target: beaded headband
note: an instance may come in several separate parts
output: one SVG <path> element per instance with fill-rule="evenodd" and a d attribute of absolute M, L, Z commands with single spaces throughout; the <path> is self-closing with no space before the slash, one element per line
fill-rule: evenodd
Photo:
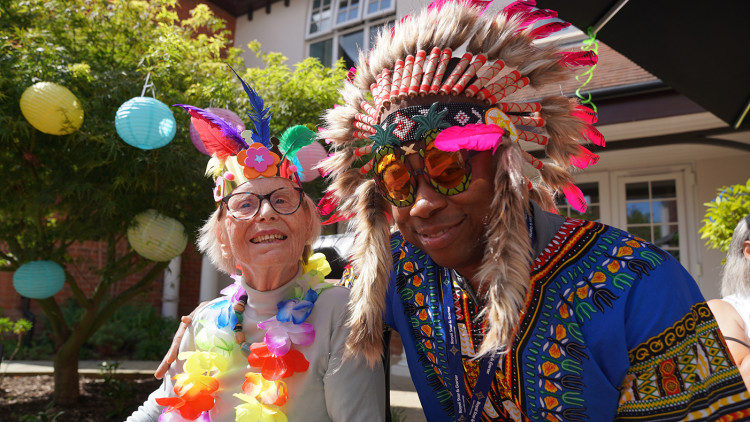
<path fill-rule="evenodd" d="M 270 136 L 270 121 L 272 114 L 269 107 L 265 107 L 263 99 L 232 69 L 242 85 L 249 99 L 250 107 L 247 114 L 254 125 L 255 131 L 245 130 L 240 133 L 234 125 L 207 111 L 190 105 L 174 104 L 183 108 L 191 115 L 191 121 L 199 135 L 202 144 L 207 152 L 212 155 L 207 166 L 206 174 L 215 180 L 214 199 L 217 203 L 239 186 L 249 180 L 264 177 L 280 177 L 289 179 L 301 186 L 301 180 L 297 170 L 302 170 L 296 157 L 299 150 L 315 141 L 316 137 L 315 132 L 302 125 L 294 126 L 285 130 L 280 139 Z"/>
<path fill-rule="evenodd" d="M 550 190 L 562 193 L 573 208 L 583 212 L 587 206 L 568 169 L 572 167 L 582 169 L 596 163 L 599 157 L 581 144 L 590 142 L 604 147 L 604 137 L 592 126 L 598 115 L 575 100 L 558 95 L 538 98 L 528 89 L 558 84 L 574 75 L 575 68 L 597 64 L 597 56 L 589 51 L 562 52 L 555 43 L 538 41 L 570 25 L 556 20 L 556 11 L 535 9 L 534 0 L 515 1 L 496 14 L 485 13 L 490 2 L 477 0 L 435 0 L 431 5 L 397 23 L 391 31 L 382 30 L 375 40 L 375 46 L 370 52 L 361 52 L 353 80 L 347 80 L 340 91 L 345 103 L 326 112 L 323 136 L 331 144 L 334 153 L 319 165 L 333 180 L 320 206 L 322 213 L 337 209 L 330 222 L 352 216 L 351 226 L 355 232 L 351 258 L 354 281 L 351 296 L 349 351 L 375 361 L 380 351 L 381 318 L 392 265 L 388 238 L 391 208 L 369 177 L 378 148 L 387 145 L 408 143 L 423 136 L 425 126 L 439 129 L 434 145 L 441 150 L 493 150 L 495 163 L 494 194 L 487 221 L 485 254 L 476 278 L 486 289 L 488 329 L 479 354 L 504 349 L 510 340 L 528 287 L 528 259 L 531 247 L 525 221 L 531 197 L 546 209 L 554 208 Z M 522 144 L 543 149 L 545 157 L 539 159 L 518 147 Z M 525 165 L 540 175 L 531 182 L 522 170 Z M 445 113 L 436 121 L 436 113 Z"/>

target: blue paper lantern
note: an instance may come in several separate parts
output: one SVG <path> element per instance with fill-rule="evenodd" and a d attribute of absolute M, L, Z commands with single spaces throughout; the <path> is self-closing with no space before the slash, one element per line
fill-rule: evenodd
<path fill-rule="evenodd" d="M 118 135 L 128 144 L 141 149 L 148 150 L 159 148 L 168 144 L 174 137 L 176 133 L 176 122 L 172 112 L 167 105 L 151 97 L 136 97 L 127 101 L 120 106 L 115 117 L 115 124 Z"/>
<path fill-rule="evenodd" d="M 20 266 L 13 275 L 13 285 L 16 291 L 22 296 L 33 299 L 45 299 L 54 295 L 60 291 L 64 285 L 65 281 L 65 274 L 63 268 L 58 264 L 52 261 L 45 260 L 28 262 Z"/>

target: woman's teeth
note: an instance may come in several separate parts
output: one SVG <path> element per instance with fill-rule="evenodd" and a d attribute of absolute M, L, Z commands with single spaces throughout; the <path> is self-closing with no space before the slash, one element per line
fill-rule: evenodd
<path fill-rule="evenodd" d="M 285 240 L 287 237 L 281 234 L 271 234 L 269 235 L 262 235 L 251 239 L 250 242 L 253 243 L 264 243 L 271 242 L 277 240 Z"/>

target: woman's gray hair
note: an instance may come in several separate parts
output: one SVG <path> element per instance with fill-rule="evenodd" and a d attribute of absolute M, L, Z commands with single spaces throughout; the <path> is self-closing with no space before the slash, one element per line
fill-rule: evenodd
<path fill-rule="evenodd" d="M 206 255 L 213 264 L 220 270 L 230 275 L 236 273 L 236 263 L 233 257 L 226 257 L 222 254 L 219 237 L 223 228 L 219 221 L 225 214 L 224 207 L 220 206 L 212 213 L 205 223 L 200 229 L 197 241 L 198 250 Z M 320 216 L 314 203 L 310 197 L 305 194 L 301 207 L 307 210 L 311 216 L 311 235 L 306 244 L 301 258 L 306 264 L 310 255 L 312 255 L 312 243 L 320 236 L 321 230 Z"/>
<path fill-rule="evenodd" d="M 726 258 L 726 262 L 722 271 L 721 288 L 721 296 L 725 297 L 732 294 L 741 294 L 746 296 L 750 296 L 750 260 L 745 257 L 743 251 L 744 242 L 750 240 L 750 216 L 747 216 L 738 223 L 734 231 L 728 250 Z"/>

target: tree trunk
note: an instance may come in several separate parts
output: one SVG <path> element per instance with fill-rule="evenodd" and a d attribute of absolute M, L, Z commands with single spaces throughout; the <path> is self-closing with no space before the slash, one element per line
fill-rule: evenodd
<path fill-rule="evenodd" d="M 69 342 L 57 352 L 54 359 L 54 388 L 53 399 L 56 404 L 61 405 L 72 405 L 76 404 L 80 393 L 79 388 L 79 375 L 78 371 L 79 363 L 79 348 L 68 347 Z"/>

